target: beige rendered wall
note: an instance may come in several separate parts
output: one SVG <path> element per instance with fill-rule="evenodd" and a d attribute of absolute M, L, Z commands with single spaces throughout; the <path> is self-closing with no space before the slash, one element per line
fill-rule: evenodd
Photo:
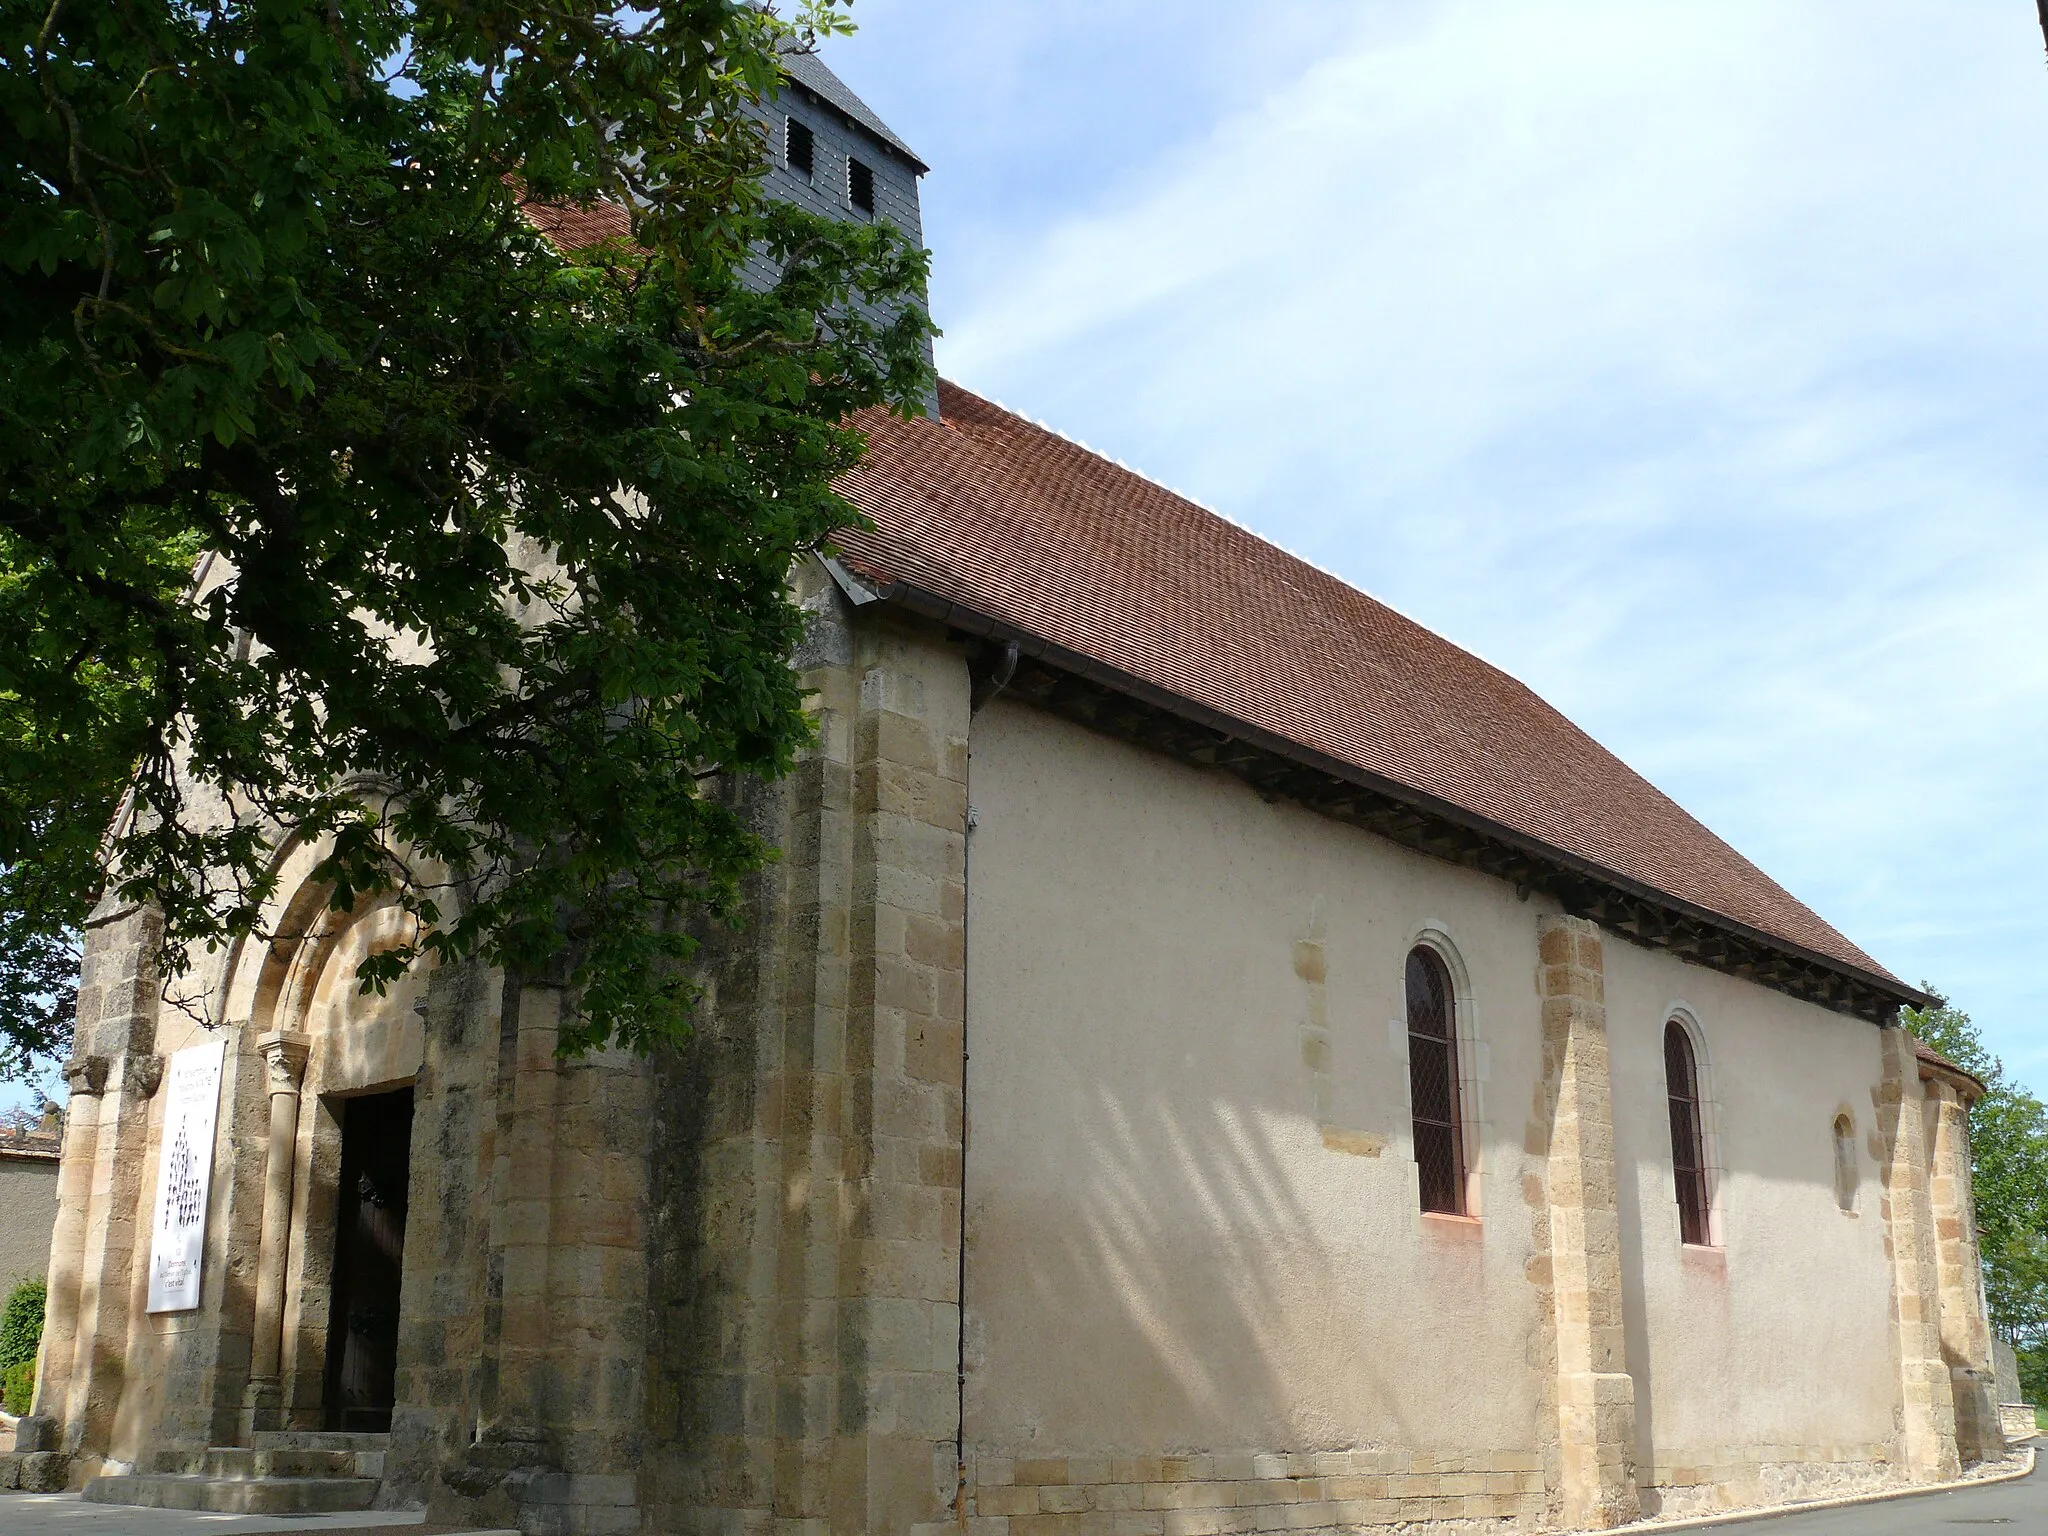
<path fill-rule="evenodd" d="M 977 717 L 972 735 L 969 1004 L 969 1441 L 1012 1454 L 1532 1448 L 1544 1392 L 1529 1264 L 1535 1253 L 1523 1137 L 1540 1071 L 1535 912 L 1497 882 L 1438 864 L 1287 804 L 1266 805 L 1236 781 L 1157 758 L 999 698 Z M 1482 1136 L 1479 1222 L 1421 1217 L 1409 1156 L 1406 1070 L 1395 1056 L 1405 954 L 1425 923 L 1456 940 L 1477 999 Z M 1326 966 L 1327 1063 L 1315 1059 L 1311 981 L 1295 965 L 1300 943 L 1319 941 Z M 1331 1150 L 1316 1100 L 1324 1085 Z"/>
<path fill-rule="evenodd" d="M 970 775 L 968 1194 L 966 1442 L 999 1481 L 1044 1458 L 1112 1458 L 1198 1457 L 1213 1476 L 1252 1453 L 1294 1453 L 1296 1469 L 1456 1469 L 1493 1479 L 1556 1454 L 1543 1207 L 1544 1119 L 1536 932 L 1544 901 L 1284 803 L 1266 804 L 1237 780 L 1149 754 L 999 697 L 974 720 Z M 1744 1497 L 1763 1460 L 1887 1456 L 1897 1387 L 1888 1333 L 1888 1269 L 1869 1138 L 1880 1063 L 1875 1028 L 1609 937 L 1605 945 L 1630 1366 L 1636 1377 L 1640 1482 L 1679 1482 L 1653 1509 Z M 1478 1221 L 1420 1216 L 1409 1146 L 1402 982 L 1404 954 L 1426 929 L 1442 933 L 1460 962 Z M 1673 1004 L 1692 1010 L 1716 1107 L 1722 1252 L 1679 1251 L 1662 1056 L 1662 1026 Z M 1864 1182 L 1853 1217 L 1832 1196 L 1832 1120 L 1846 1109 L 1856 1122 Z"/>
<path fill-rule="evenodd" d="M 43 1275 L 47 1269 L 51 1236 L 56 1214 L 58 1163 L 54 1158 L 0 1155 L 0 1244 L 0 1300 L 22 1279 Z"/>
<path fill-rule="evenodd" d="M 1635 1381 L 1642 1482 L 1666 1486 L 1666 1513 L 1709 1502 L 1703 1485 L 1718 1484 L 1737 1502 L 1834 1486 L 1850 1474 L 1881 1475 L 1892 1454 L 1898 1377 L 1890 1338 L 1890 1262 L 1886 1254 L 1873 1095 L 1881 1075 L 1878 1029 L 1755 985 L 1610 938 L 1605 953 L 1630 1365 Z M 1682 1245 L 1672 1174 L 1662 1030 L 1675 1013 L 1688 1022 L 1701 1075 L 1714 1183 L 1714 1249 Z M 1835 1197 L 1833 1126 L 1841 1114 L 1855 1127 L 1858 1180 L 1853 1212 L 1844 1212 Z"/>

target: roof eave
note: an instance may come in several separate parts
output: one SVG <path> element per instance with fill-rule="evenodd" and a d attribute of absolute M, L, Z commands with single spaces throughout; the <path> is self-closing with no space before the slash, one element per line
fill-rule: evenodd
<path fill-rule="evenodd" d="M 962 633 L 1017 646 L 1021 654 L 1204 728 L 1224 733 L 1266 753 L 1407 805 L 1575 876 L 1810 967 L 1833 974 L 1889 1003 L 1887 1015 L 1898 1007 L 1926 1008 L 1933 999 L 1890 976 L 1860 968 L 1632 879 L 1431 794 L 1351 764 L 1045 640 L 1020 627 L 898 578 L 876 584 L 874 595 Z M 1866 1010 L 1836 1007 L 1878 1024 L 1889 1021 Z M 1617 930 L 1619 936 L 1661 947 L 1641 936 Z"/>
<path fill-rule="evenodd" d="M 1982 1099 L 1988 1092 L 1988 1085 L 1978 1076 L 1936 1052 L 1915 1035 L 1916 1055 L 1921 1081 L 1947 1082 L 1967 1103 Z"/>

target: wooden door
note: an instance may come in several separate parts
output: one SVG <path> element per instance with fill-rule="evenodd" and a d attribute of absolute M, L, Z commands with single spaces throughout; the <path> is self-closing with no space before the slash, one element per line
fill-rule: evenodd
<path fill-rule="evenodd" d="M 342 1150 L 325 1393 L 326 1423 L 331 1431 L 388 1432 L 394 1401 L 403 1245 L 406 1220 L 413 1095 L 409 1087 L 395 1092 L 342 1100 Z"/>

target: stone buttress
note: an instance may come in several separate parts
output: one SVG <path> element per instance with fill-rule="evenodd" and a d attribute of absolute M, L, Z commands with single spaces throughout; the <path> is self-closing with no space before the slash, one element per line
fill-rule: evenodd
<path fill-rule="evenodd" d="M 1914 1040 L 1904 1029 L 1893 1027 L 1880 1031 L 1883 1076 L 1875 1097 L 1884 1155 L 1882 1208 L 1893 1273 L 1892 1309 L 1899 1380 L 1897 1465 L 1911 1478 L 1930 1481 L 1956 1476 L 1959 1467 L 1952 1379 L 1942 1354 L 1937 1236 L 1930 1198 L 1925 1104 Z"/>
<path fill-rule="evenodd" d="M 1561 1517 L 1568 1529 L 1603 1528 L 1628 1523 L 1641 1513 L 1636 1483 L 1635 1390 L 1625 1347 L 1620 1230 L 1601 933 L 1586 919 L 1543 918 L 1539 935 L 1545 1085 L 1551 1110 L 1547 1191 L 1556 1355 Z"/>
<path fill-rule="evenodd" d="M 682 1531 L 897 1531 L 944 1520 L 957 1491 L 959 1275 L 968 669 L 961 649 L 934 628 L 851 603 L 811 565 L 802 595 L 817 616 L 799 667 L 816 696 L 817 747 L 785 783 L 746 790 L 758 828 L 785 851 L 755 883 L 747 933 L 721 945 L 703 1027 L 686 1058 L 669 1064 L 655 1174 L 662 1190 L 651 1303 L 659 1346 L 651 1367 L 650 1436 L 666 1449 L 647 1463 L 644 1492 L 652 1528 Z"/>
<path fill-rule="evenodd" d="M 1923 1104 L 1929 1152 L 1929 1214 L 1932 1219 L 1939 1291 L 1940 1348 L 1950 1379 L 1958 1454 L 1966 1463 L 1996 1459 L 2005 1453 L 2005 1441 L 1995 1390 L 1995 1378 L 1974 1215 L 1969 1148 L 1969 1104 L 1955 1082 L 1942 1075 L 1925 1075 Z"/>

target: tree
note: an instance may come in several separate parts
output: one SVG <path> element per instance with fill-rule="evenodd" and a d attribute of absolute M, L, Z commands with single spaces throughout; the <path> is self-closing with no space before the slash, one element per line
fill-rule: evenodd
<path fill-rule="evenodd" d="M 885 402 L 909 412 L 928 387 L 923 256 L 886 225 L 826 222 L 764 199 L 760 105 L 780 84 L 779 52 L 849 25 L 825 0 L 805 0 L 794 22 L 727 0 L 0 0 L 0 106 L 10 137 L 0 234 L 0 1074 L 63 1045 L 81 922 L 111 877 L 120 896 L 161 910 L 167 986 L 201 953 L 263 929 L 281 849 L 316 840 L 336 910 L 379 895 L 410 914 L 412 941 L 364 964 L 362 984 L 379 988 L 428 953 L 561 976 L 581 998 L 563 1047 L 670 1040 L 688 1028 L 691 914 L 730 915 L 742 875 L 770 855 L 706 780 L 785 772 L 808 730 L 788 658 L 802 623 L 784 588 L 792 561 L 858 516 L 831 488 L 864 448 L 850 413 Z M 578 239 L 543 239 L 533 209 L 587 231 Z M 742 281 L 749 253 L 775 280 Z"/>
<path fill-rule="evenodd" d="M 1999 1058 L 1988 1050 L 1971 1018 L 1923 982 L 1935 1006 L 1903 1012 L 1904 1024 L 1920 1039 L 1986 1083 L 1986 1092 L 1970 1112 L 1972 1182 L 1987 1301 L 1994 1328 L 2019 1347 L 2029 1374 L 2048 1374 L 2048 1106 L 2008 1077 Z"/>

